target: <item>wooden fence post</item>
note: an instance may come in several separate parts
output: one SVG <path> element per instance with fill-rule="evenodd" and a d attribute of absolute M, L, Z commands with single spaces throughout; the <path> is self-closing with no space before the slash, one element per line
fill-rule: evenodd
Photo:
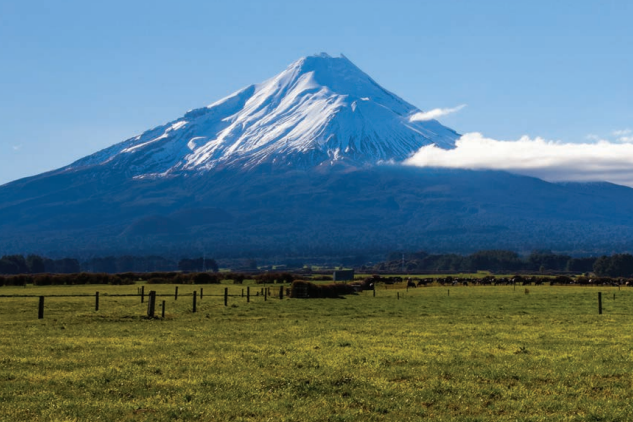
<path fill-rule="evenodd" d="M 153 290 L 149 292 L 149 296 L 147 314 L 148 318 L 154 318 L 155 316 L 156 293 L 156 291 L 153 291 Z"/>
<path fill-rule="evenodd" d="M 144 303 L 145 294 L 144 291 L 144 286 L 141 286 L 141 303 Z"/>
<path fill-rule="evenodd" d="M 377 296 L 376 295 L 376 282 L 374 282 L 373 285 L 373 297 Z"/>
<path fill-rule="evenodd" d="M 262 289 L 264 290 L 264 300 L 267 301 L 267 288 Z"/>
<path fill-rule="evenodd" d="M 602 314 L 602 296 L 601 292 L 598 292 L 598 306 L 599 314 Z"/>
<path fill-rule="evenodd" d="M 397 292 L 397 300 L 401 299 L 400 298 L 399 292 Z"/>
<path fill-rule="evenodd" d="M 194 291 L 193 294 L 193 313 L 195 313 L 197 309 L 196 308 L 197 295 L 197 291 Z"/>
<path fill-rule="evenodd" d="M 162 303 L 161 318 L 165 319 L 165 311 L 166 301 L 164 300 L 163 299 Z"/>
<path fill-rule="evenodd" d="M 244 290 L 242 287 L 241 293 L 241 297 L 244 297 Z"/>
<path fill-rule="evenodd" d="M 44 315 L 44 296 L 40 296 L 39 298 L 38 311 L 38 319 L 43 319 Z"/>
<path fill-rule="evenodd" d="M 95 311 L 99 311 L 99 292 L 96 292 L 95 297 Z"/>
<path fill-rule="evenodd" d="M 202 300 L 203 296 L 203 288 L 200 288 L 200 300 Z"/>
<path fill-rule="evenodd" d="M 283 300 L 283 286 L 280 286 L 279 293 L 279 299 Z"/>
<path fill-rule="evenodd" d="M 224 305 L 225 307 L 228 306 L 228 288 L 225 288 L 224 293 Z"/>
<path fill-rule="evenodd" d="M 246 298 L 247 296 L 247 303 L 251 302 L 250 301 L 250 286 L 247 286 L 247 291 L 246 296 L 247 294 Z"/>
<path fill-rule="evenodd" d="M 176 285 L 175 290 L 174 300 L 177 300 L 178 298 L 178 285 L 177 287 Z"/>

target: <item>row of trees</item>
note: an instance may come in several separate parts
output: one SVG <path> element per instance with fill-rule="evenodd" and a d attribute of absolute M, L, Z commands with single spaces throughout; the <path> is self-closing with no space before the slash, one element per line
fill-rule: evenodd
<path fill-rule="evenodd" d="M 93 258 L 81 263 L 76 259 L 66 258 L 55 260 L 32 254 L 27 256 L 19 255 L 6 255 L 0 258 L 0 274 L 10 275 L 21 274 L 39 274 L 43 273 L 66 274 L 85 272 L 115 274 L 119 273 L 136 272 L 142 273 L 149 272 L 168 272 L 172 271 L 193 272 L 218 271 L 218 264 L 214 259 L 202 258 L 191 259 L 183 258 L 178 262 L 158 256 L 139 257 L 135 256 L 103 257 Z"/>
<path fill-rule="evenodd" d="M 0 274 L 26 274 L 49 273 L 55 273 L 64 274 L 77 273 L 81 271 L 81 267 L 78 260 L 70 258 L 55 260 L 46 258 L 36 255 L 29 255 L 25 257 L 21 255 L 5 255 L 0 260 Z"/>
<path fill-rule="evenodd" d="M 217 263 L 214 259 L 202 258 L 195 259 L 181 259 L 178 264 L 178 270 L 185 272 L 205 272 L 207 271 L 218 272 L 219 268 Z"/>
<path fill-rule="evenodd" d="M 552 271 L 581 273 L 594 272 L 601 275 L 622 276 L 633 276 L 633 270 L 627 273 L 621 262 L 626 254 L 617 255 L 599 258 L 594 257 L 576 258 L 563 254 L 556 254 L 549 251 L 534 251 L 526 257 L 521 257 L 516 252 L 504 250 L 484 250 L 468 255 L 446 254 L 429 254 L 424 251 L 404 254 L 397 252 L 389 254 L 387 261 L 376 265 L 374 269 L 378 270 L 399 272 L 403 269 L 408 272 L 424 272 L 451 271 L 472 272 L 483 270 L 498 272 L 515 272 L 519 271 L 542 272 Z M 609 264 L 611 259 L 617 257 L 615 264 Z M 600 263 L 597 268 L 595 265 L 600 259 Z M 604 269 L 610 265 L 610 270 Z"/>
<path fill-rule="evenodd" d="M 602 256 L 595 261 L 593 268 L 594 273 L 601 276 L 616 277 L 633 277 L 633 255 L 629 254 L 617 254 L 610 256 Z"/>
<path fill-rule="evenodd" d="M 118 275 L 89 273 L 56 274 L 43 273 L 39 274 L 25 274 L 4 276 L 0 275 L 0 286 L 23 286 L 30 284 L 40 286 L 63 285 L 109 284 L 116 285 L 134 284 L 134 280 L 130 278 L 125 278 Z"/>
<path fill-rule="evenodd" d="M 468 255 L 446 254 L 431 254 L 424 252 L 405 253 L 395 252 L 388 255 L 387 260 L 374 266 L 374 270 L 396 272 L 436 272 L 447 271 L 470 272 L 485 270 L 496 272 L 562 272 L 585 273 L 593 272 L 599 276 L 620 277 L 633 277 L 633 254 L 617 254 L 610 256 L 579 258 L 574 258 L 564 254 L 556 254 L 549 251 L 534 251 L 526 257 L 519 256 L 516 252 L 504 250 L 484 250 Z M 210 272 L 218 272 L 218 265 L 215 260 L 201 257 L 192 259 L 184 258 L 177 262 L 158 256 L 139 257 L 131 256 L 93 258 L 80 264 L 77 259 L 69 258 L 55 260 L 32 254 L 25 257 L 21 255 L 7 255 L 0 257 L 0 274 L 10 275 L 21 274 L 72 274 L 81 272 L 114 274 L 129 273 L 168 272 L 179 271 L 185 273 Z M 285 277 L 284 282 L 293 281 Z M 269 283 L 270 275 L 265 281 Z"/>

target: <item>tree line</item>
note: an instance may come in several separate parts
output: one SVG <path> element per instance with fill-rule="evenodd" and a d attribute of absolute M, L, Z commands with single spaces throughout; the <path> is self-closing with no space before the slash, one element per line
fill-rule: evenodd
<path fill-rule="evenodd" d="M 535 251 L 524 257 L 513 251 L 501 250 L 482 250 L 469 255 L 447 254 L 430 254 L 424 251 L 408 253 L 396 252 L 389 254 L 386 261 L 377 264 L 369 268 L 363 267 L 364 271 L 412 272 L 429 273 L 449 271 L 454 272 L 464 272 L 489 271 L 497 273 L 510 272 L 523 272 L 542 273 L 547 272 L 594 273 L 599 276 L 608 277 L 633 277 L 633 255 L 627 253 L 596 257 L 573 257 L 548 251 Z M 131 273 L 168 272 L 178 271 L 183 273 L 218 272 L 218 263 L 213 259 L 203 257 L 193 258 L 183 258 L 177 261 L 158 256 L 113 256 L 92 258 L 82 262 L 74 258 L 52 259 L 33 254 L 25 256 L 21 255 L 5 255 L 0 258 L 0 274 L 6 275 L 29 274 L 58 274 L 95 273 L 114 274 Z"/>
<path fill-rule="evenodd" d="M 591 257 L 573 257 L 563 254 L 557 254 L 550 251 L 534 251 L 524 258 L 514 251 L 500 250 L 482 250 L 469 255 L 447 254 L 430 254 L 423 251 L 411 253 L 394 252 L 389 254 L 386 261 L 376 264 L 373 268 L 380 271 L 401 272 L 426 272 L 430 273 L 447 271 L 463 272 L 489 271 L 498 273 L 509 272 L 525 272 L 542 273 L 547 272 L 594 273 L 599 276 L 618 277 L 633 277 L 633 254 L 615 254 L 611 256 Z"/>
<path fill-rule="evenodd" d="M 77 273 L 82 270 L 78 259 L 66 258 L 55 260 L 32 254 L 25 257 L 22 255 L 7 255 L 0 257 L 0 274 L 27 274 L 50 273 L 64 274 Z"/>
<path fill-rule="evenodd" d="M 71 274 L 83 272 L 113 274 L 132 272 L 144 273 L 149 272 L 170 272 L 174 271 L 189 272 L 215 272 L 219 270 L 217 262 L 213 259 L 200 257 L 192 259 L 186 258 L 176 261 L 159 256 L 120 256 L 96 257 L 81 262 L 75 258 L 52 259 L 33 254 L 25 256 L 21 255 L 5 255 L 0 258 L 0 274 L 8 275 L 25 274 L 40 274 L 44 273 L 59 274 Z"/>

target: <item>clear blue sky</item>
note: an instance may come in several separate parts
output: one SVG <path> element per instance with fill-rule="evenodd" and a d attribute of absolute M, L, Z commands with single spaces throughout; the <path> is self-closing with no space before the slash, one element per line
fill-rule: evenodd
<path fill-rule="evenodd" d="M 341 52 L 382 85 L 424 110 L 467 104 L 465 109 L 441 120 L 460 132 L 478 131 L 497 139 L 515 139 L 524 134 L 581 143 L 592 133 L 605 138 L 614 131 L 633 127 L 633 1 L 612 1 L 465 1 L 345 1 L 341 0 L 297 1 L 133 1 L 57 1 L 0 0 L 0 183 L 54 169 L 214 101 L 246 85 L 259 82 L 278 73 L 299 57 L 323 51 L 337 56 Z"/>

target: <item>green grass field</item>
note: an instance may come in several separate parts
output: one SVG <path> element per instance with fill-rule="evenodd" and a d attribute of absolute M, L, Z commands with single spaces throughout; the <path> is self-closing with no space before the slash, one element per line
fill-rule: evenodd
<path fill-rule="evenodd" d="M 378 289 L 375 298 L 370 291 L 343 299 L 272 299 L 231 297 L 227 308 L 219 295 L 228 287 L 231 294 L 241 294 L 240 286 L 203 286 L 205 296 L 198 304 L 198 313 L 191 313 L 192 297 L 181 296 L 201 286 L 180 286 L 180 298 L 166 297 L 166 319 L 145 319 L 146 306 L 137 297 L 108 297 L 115 293 L 136 293 L 137 286 L 76 286 L 0 288 L 0 294 L 30 294 L 39 295 L 101 292 L 100 311 L 94 311 L 94 298 L 46 298 L 45 319 L 37 320 L 37 298 L 0 298 L 0 421 L 230 420 L 235 421 L 412 421 L 416 420 L 499 421 L 633 421 L 633 289 L 540 286 L 522 287 L 455 287 L 431 287 L 399 291 Z M 174 285 L 146 286 L 146 291 L 173 294 Z M 598 315 L 597 292 L 603 292 L 604 315 Z"/>

